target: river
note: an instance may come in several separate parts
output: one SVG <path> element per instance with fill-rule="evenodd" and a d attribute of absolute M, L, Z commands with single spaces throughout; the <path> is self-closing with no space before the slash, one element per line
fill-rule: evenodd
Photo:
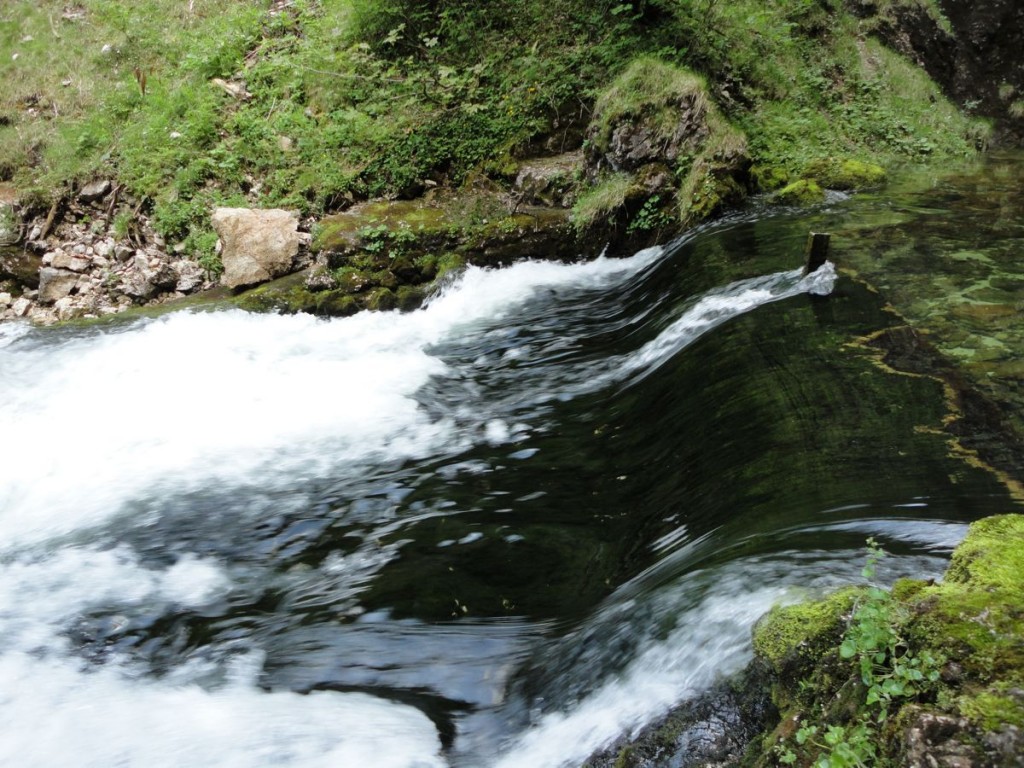
<path fill-rule="evenodd" d="M 1022 227 L 1019 161 L 1001 186 L 990 166 L 873 196 L 839 197 L 816 211 L 754 210 L 692 232 L 680 241 L 623 258 L 568 265 L 534 260 L 500 270 L 470 269 L 414 313 L 365 313 L 342 320 L 198 310 L 107 325 L 40 329 L 18 324 L 0 326 L 0 766 L 571 766 L 747 664 L 752 623 L 772 605 L 859 580 L 866 538 L 873 535 L 889 552 L 879 576 L 938 577 L 970 520 L 1020 507 L 992 472 L 958 458 L 941 429 L 948 407 L 938 381 L 892 373 L 858 339 L 903 322 L 887 305 L 919 272 L 920 249 L 906 243 L 951 221 L 944 240 L 927 234 L 932 264 L 965 263 L 990 294 L 957 293 L 973 306 L 1019 303 Z M 996 395 L 1019 392 L 1008 320 L 1003 358 L 969 351 L 993 348 L 983 331 L 935 333 L 948 355 L 1004 367 L 978 375 Z M 832 229 L 840 267 L 800 277 L 801 252 L 807 231 Z M 966 226 L 987 234 L 999 253 L 951 244 Z M 982 177 L 985 194 L 1003 203 L 976 205 Z M 976 274 L 987 258 L 1000 277 Z"/>

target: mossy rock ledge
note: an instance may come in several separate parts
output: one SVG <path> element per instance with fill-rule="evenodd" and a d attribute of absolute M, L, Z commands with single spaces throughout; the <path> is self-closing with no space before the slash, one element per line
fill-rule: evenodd
<path fill-rule="evenodd" d="M 729 122 L 714 102 L 704 78 L 690 71 L 650 57 L 639 57 L 598 97 L 587 136 L 586 159 L 590 188 L 581 195 L 574 208 L 574 221 L 579 231 L 596 231 L 608 238 L 654 232 L 662 240 L 745 201 L 750 185 L 749 170 L 751 165 L 744 133 Z"/>
<path fill-rule="evenodd" d="M 1006 767 L 1024 765 L 1024 515 L 1006 515 L 983 519 L 971 525 L 968 535 L 956 551 L 941 584 L 906 579 L 898 581 L 884 599 L 904 658 L 934 659 L 935 680 L 924 679 L 910 693 L 894 695 L 884 716 L 867 704 L 868 693 L 857 658 L 844 658 L 843 640 L 850 636 L 853 611 L 868 597 L 865 589 L 846 589 L 815 602 L 773 609 L 756 627 L 754 636 L 755 664 L 770 670 L 771 696 L 780 713 L 776 725 L 752 742 L 741 765 L 762 766 L 855 765 L 837 756 L 860 722 L 875 752 L 871 766 Z M 892 661 L 886 658 L 875 674 L 881 680 Z M 828 743 L 825 734 L 840 734 L 836 743 Z"/>
<path fill-rule="evenodd" d="M 235 304 L 252 311 L 305 312 L 326 316 L 345 316 L 361 310 L 412 310 L 420 305 L 432 286 L 446 274 L 470 264 L 478 266 L 501 266 L 526 258 L 577 258 L 581 253 L 569 222 L 569 210 L 555 206 L 522 205 L 495 188 L 447 197 L 427 197 L 411 200 L 369 202 L 321 220 L 311 249 L 319 254 L 311 269 L 260 286 L 236 297 Z"/>

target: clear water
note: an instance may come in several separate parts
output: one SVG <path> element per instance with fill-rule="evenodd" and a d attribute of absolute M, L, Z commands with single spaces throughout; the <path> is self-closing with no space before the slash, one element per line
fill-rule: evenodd
<path fill-rule="evenodd" d="M 995 478 L 952 457 L 938 427 L 946 410 L 937 382 L 887 373 L 850 341 L 896 322 L 880 295 L 830 270 L 802 280 L 798 269 L 804 236 L 823 219 L 856 229 L 876 201 L 840 201 L 821 213 L 739 217 L 630 258 L 569 265 L 530 261 L 502 271 L 471 270 L 422 310 L 329 320 L 222 312 L 184 313 L 106 328 L 52 329 L 0 325 L 0 702 L 0 766 L 164 766 L 557 766 L 578 764 L 597 748 L 742 667 L 750 658 L 750 626 L 772 604 L 859 579 L 865 537 L 873 534 L 892 552 L 883 575 L 937 576 L 969 520 L 1015 507 Z"/>

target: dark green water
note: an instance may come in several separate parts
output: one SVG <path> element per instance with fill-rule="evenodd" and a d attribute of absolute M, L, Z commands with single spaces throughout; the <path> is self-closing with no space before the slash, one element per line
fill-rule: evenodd
<path fill-rule="evenodd" d="M 912 320 L 952 330 L 935 345 L 955 357 L 967 342 L 953 320 L 979 316 L 941 298 L 954 283 L 966 306 L 1019 307 L 1020 161 L 1003 160 L 968 175 L 834 203 L 818 212 L 756 212 L 700 230 L 664 251 L 589 265 L 526 264 L 493 274 L 474 271 L 421 312 L 330 320 L 223 313 L 184 314 L 108 329 L 39 330 L 9 325 L 0 331 L 0 416 L 17 436 L 0 456 L 1 589 L 9 609 L 0 620 L 0 685 L 22 716 L 2 731 L 24 765 L 87 764 L 555 766 L 577 764 L 600 745 L 740 669 L 749 657 L 749 627 L 772 603 L 858 579 L 868 535 L 891 551 L 882 576 L 936 576 L 970 520 L 1020 507 L 993 474 L 956 458 L 942 429 L 949 408 L 939 380 L 889 373 L 858 339 L 904 323 L 889 301 Z M 831 228 L 837 256 L 870 284 L 841 273 L 828 296 L 812 295 L 796 271 L 808 230 Z M 993 397 L 1014 392 L 1019 324 L 1007 322 L 996 373 L 974 371 Z M 57 740 L 20 738 L 25 723 L 47 712 Z M 984 232 L 974 253 L 964 257 L 963 232 Z M 1008 395 L 997 406 L 1012 414 L 1016 401 Z M 920 279 L 925 258 L 935 280 Z"/>

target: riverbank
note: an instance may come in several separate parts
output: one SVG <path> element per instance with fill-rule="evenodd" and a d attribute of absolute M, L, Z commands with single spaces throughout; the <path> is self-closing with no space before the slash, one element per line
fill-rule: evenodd
<path fill-rule="evenodd" d="M 776 609 L 757 626 L 754 640 L 758 663 L 767 663 L 772 677 L 772 699 L 779 711 L 778 725 L 759 742 L 754 742 L 752 766 L 827 764 L 831 765 L 980 766 L 1020 766 L 1024 752 L 1024 626 L 1021 608 L 1024 603 L 1024 517 L 1017 515 L 989 517 L 973 524 L 965 540 L 957 547 L 945 577 L 937 584 L 909 579 L 900 580 L 888 591 L 873 587 L 842 591 L 821 602 Z M 871 550 L 864 576 L 871 579 L 881 551 Z"/>
<path fill-rule="evenodd" d="M 575 258 L 637 249 L 741 204 L 751 194 L 778 193 L 780 202 L 815 202 L 826 188 L 850 189 L 878 184 L 891 164 L 969 156 L 987 143 L 992 127 L 960 93 L 952 103 L 925 71 L 931 49 L 904 38 L 906 25 L 944 35 L 951 26 L 936 3 L 752 3 L 706 4 L 529 2 L 506 14 L 451 0 L 429 15 L 407 2 L 270 2 L 242 7 L 220 0 L 192 4 L 155 0 L 125 6 L 99 0 L 69 8 L 51 1 L 9 3 L 0 16 L 0 74 L 11 86 L 0 100 L 0 239 L 21 248 L 22 257 L 4 256 L 0 292 L 9 295 L 5 317 L 31 317 L 40 322 L 106 313 L 195 291 L 223 280 L 223 243 L 211 216 L 218 207 L 291 211 L 314 244 L 284 270 L 320 267 L 300 300 L 252 303 L 329 313 L 410 305 L 441 264 L 515 257 L 515 238 L 533 238 Z M 368 210 L 378 212 L 359 220 L 355 253 L 339 254 L 331 245 L 335 214 Z M 1002 96 L 985 102 L 988 116 L 1014 126 L 1015 74 L 1008 65 Z M 45 281 L 59 290 L 35 295 L 47 257 L 63 265 Z M 433 223 L 393 215 L 412 201 Z"/>

